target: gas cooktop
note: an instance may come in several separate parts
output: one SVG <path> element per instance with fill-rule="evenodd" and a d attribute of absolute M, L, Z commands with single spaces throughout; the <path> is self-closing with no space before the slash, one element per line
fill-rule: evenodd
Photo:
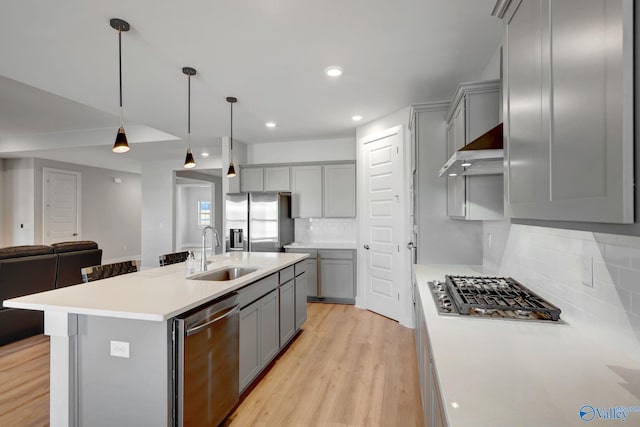
<path fill-rule="evenodd" d="M 443 315 L 467 315 L 475 317 L 535 321 L 549 321 L 560 322 L 560 309 L 515 280 L 509 277 L 461 276 L 446 275 L 445 282 L 433 281 L 429 285 L 439 313 Z"/>

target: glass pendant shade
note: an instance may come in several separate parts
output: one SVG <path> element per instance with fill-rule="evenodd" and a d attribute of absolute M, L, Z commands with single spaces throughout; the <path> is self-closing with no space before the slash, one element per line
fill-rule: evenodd
<path fill-rule="evenodd" d="M 195 167 L 196 165 L 194 157 L 190 148 L 187 151 L 187 152 L 184 164 L 184 168 L 188 168 L 189 169 Z"/>
<path fill-rule="evenodd" d="M 130 148 L 128 144 L 127 138 L 123 127 L 119 127 L 115 142 L 112 149 L 113 153 L 123 153 L 128 152 Z"/>
<path fill-rule="evenodd" d="M 231 178 L 236 176 L 236 172 L 235 169 L 234 164 L 232 161 L 229 165 L 229 167 L 227 173 L 227 177 Z"/>

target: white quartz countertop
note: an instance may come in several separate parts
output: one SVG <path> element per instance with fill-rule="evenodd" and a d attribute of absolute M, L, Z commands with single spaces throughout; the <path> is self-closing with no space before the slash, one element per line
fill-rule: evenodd
<path fill-rule="evenodd" d="M 284 246 L 285 249 L 333 249 L 356 250 L 357 248 L 357 242 L 295 242 Z"/>
<path fill-rule="evenodd" d="M 640 357 L 632 358 L 612 345 L 600 342 L 586 331 L 568 322 L 564 324 L 512 321 L 439 315 L 426 282 L 436 279 L 442 281 L 446 274 L 481 275 L 483 271 L 481 266 L 439 265 L 415 265 L 415 275 L 424 312 L 438 381 L 449 427 L 524 426 L 640 425 L 640 412 L 629 412 L 625 422 L 621 425 L 621 419 L 601 419 L 591 408 L 603 414 L 611 408 L 625 407 L 640 411 Z M 585 413 L 585 420 L 595 415 L 592 421 L 586 422 L 580 418 L 581 407 Z"/>
<path fill-rule="evenodd" d="M 185 264 L 181 263 L 141 271 L 92 282 L 6 300 L 4 302 L 5 307 L 132 319 L 156 321 L 164 321 L 246 285 L 306 258 L 307 254 L 251 252 L 233 252 L 209 258 L 208 272 L 227 266 L 242 266 L 259 268 L 258 270 L 233 280 L 221 281 L 189 280 L 185 275 Z"/>

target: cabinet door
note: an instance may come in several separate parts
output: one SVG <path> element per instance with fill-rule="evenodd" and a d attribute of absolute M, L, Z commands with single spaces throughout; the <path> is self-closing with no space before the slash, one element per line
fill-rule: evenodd
<path fill-rule="evenodd" d="M 290 191 L 291 188 L 290 183 L 290 167 L 264 167 L 264 191 Z"/>
<path fill-rule="evenodd" d="M 307 296 L 316 297 L 318 296 L 318 287 L 317 270 L 318 268 L 317 259 L 305 259 L 305 272 L 307 280 L 306 288 Z"/>
<path fill-rule="evenodd" d="M 466 187 L 466 176 L 447 176 L 447 215 L 453 217 L 464 217 L 466 213 L 465 195 Z M 463 98 L 455 111 L 447 130 L 447 139 L 448 149 L 453 153 L 466 145 L 465 130 L 465 99 Z"/>
<path fill-rule="evenodd" d="M 260 344 L 261 368 L 265 367 L 277 354 L 280 348 L 279 335 L 279 305 L 278 290 L 274 291 L 266 295 L 259 300 L 260 304 L 260 336 L 261 340 Z"/>
<path fill-rule="evenodd" d="M 307 318 L 307 277 L 305 272 L 295 278 L 295 327 L 298 331 Z"/>
<path fill-rule="evenodd" d="M 295 295 L 294 280 L 292 280 L 279 287 L 280 311 L 280 347 L 283 347 L 292 338 L 295 333 Z"/>
<path fill-rule="evenodd" d="M 356 217 L 356 168 L 355 164 L 324 165 L 324 200 L 323 198 L 324 217 Z"/>
<path fill-rule="evenodd" d="M 556 1 L 524 0 L 511 6 L 506 15 L 506 81 L 508 94 L 507 129 L 509 178 L 508 183 L 508 199 L 512 218 L 622 223 L 633 223 L 633 71 L 632 0 L 574 0 Z"/>
<path fill-rule="evenodd" d="M 318 165 L 316 166 L 296 166 L 291 168 L 292 184 L 292 217 L 297 218 L 315 218 L 322 217 L 322 166 Z"/>
<path fill-rule="evenodd" d="M 352 260 L 334 259 L 319 259 L 320 267 L 319 272 L 320 276 L 319 297 L 351 299 L 355 298 L 354 264 Z"/>
<path fill-rule="evenodd" d="M 239 383 L 241 391 L 248 386 L 260 371 L 261 367 L 260 346 L 260 301 L 257 301 L 240 311 L 239 352 Z"/>
<path fill-rule="evenodd" d="M 263 174 L 263 168 L 247 168 L 243 167 L 240 171 L 240 191 L 243 192 L 260 191 L 264 191 Z"/>

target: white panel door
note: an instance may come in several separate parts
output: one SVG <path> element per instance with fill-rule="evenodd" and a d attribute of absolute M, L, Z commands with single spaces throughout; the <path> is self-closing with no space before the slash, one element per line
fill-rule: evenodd
<path fill-rule="evenodd" d="M 400 181 L 401 177 L 399 171 L 400 161 L 398 150 L 400 139 L 400 128 L 395 128 L 365 142 L 363 146 L 364 192 L 366 211 L 362 212 L 364 236 L 363 235 L 365 264 L 364 281 L 366 308 L 395 320 L 399 318 L 399 297 L 396 280 L 403 275 L 399 273 L 402 267 L 399 261 L 399 241 L 402 235 L 401 223 L 398 219 L 401 212 L 399 200 Z"/>
<path fill-rule="evenodd" d="M 49 244 L 67 241 L 75 241 L 80 239 L 80 227 L 79 223 L 80 213 L 80 173 L 76 172 L 56 170 L 43 168 L 43 244 Z"/>

